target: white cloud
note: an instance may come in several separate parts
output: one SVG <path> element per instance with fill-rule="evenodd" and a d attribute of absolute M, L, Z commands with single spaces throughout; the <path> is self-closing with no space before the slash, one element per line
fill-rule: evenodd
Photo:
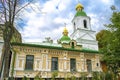
<path fill-rule="evenodd" d="M 49 1 L 44 4 L 43 5 L 42 11 L 45 12 L 47 12 L 47 14 L 43 15 L 37 13 L 36 5 L 37 7 L 38 5 L 38 3 L 36 4 L 37 3 L 31 4 L 32 8 L 34 8 L 34 11 L 30 10 L 32 11 L 25 11 L 23 17 L 23 18 L 27 20 L 27 22 L 25 26 L 23 27 L 23 31 L 21 31 L 23 37 L 23 41 L 27 42 L 31 41 L 34 42 L 39 41 L 39 42 L 44 40 L 45 37 L 50 37 L 55 40 L 59 39 L 62 35 L 62 31 L 64 27 L 64 23 L 68 23 L 66 24 L 69 25 L 71 21 L 69 17 L 71 17 L 72 13 L 70 13 L 68 14 L 68 18 L 62 17 L 61 16 L 61 12 L 60 14 L 56 8 L 57 5 L 55 4 L 59 1 L 55 0 L 51 0 Z M 65 0 L 67 1 L 62 2 L 62 4 L 58 5 L 60 10 L 61 11 L 65 9 L 66 9 L 68 3 L 69 4 L 70 4 L 69 0 Z M 54 24 L 58 24 L 55 27 L 57 28 L 53 28 Z M 59 16 L 55 17 L 56 13 Z M 33 5 L 35 4 L 35 6 Z M 49 29 L 50 27 L 50 31 Z M 71 29 L 70 27 L 69 29 Z M 60 24 L 62 25 L 59 25 Z M 47 30 L 44 30 L 45 29 Z"/>
<path fill-rule="evenodd" d="M 65 23 L 69 23 L 71 21 L 68 19 L 60 17 L 56 17 L 53 21 L 55 23 L 59 24 L 63 23 L 64 24 Z"/>
<path fill-rule="evenodd" d="M 105 4 L 109 5 L 113 4 L 113 0 L 100 0 Z M 102 5 L 101 4 L 101 6 L 102 6 Z"/>
<path fill-rule="evenodd" d="M 27 11 L 25 11 L 23 16 L 22 16 L 26 21 L 26 25 L 24 26 L 22 31 L 21 32 L 23 37 L 23 41 L 28 42 L 39 42 L 43 41 L 45 37 L 51 37 L 56 42 L 58 38 L 59 40 L 62 35 L 62 32 L 64 27 L 64 23 L 68 24 L 66 26 L 69 32 L 69 36 L 73 31 L 72 32 L 73 28 L 71 21 L 74 16 L 75 12 L 75 8 L 74 10 L 72 10 L 75 6 L 77 2 L 76 2 L 73 0 L 49 0 L 44 3 L 45 4 L 35 3 L 34 3 L 30 5 L 34 8 L 34 12 L 33 10 Z M 92 13 L 93 12 L 87 14 L 91 17 L 91 23 L 92 29 L 96 30 L 97 31 L 102 28 L 103 28 L 103 24 L 102 26 L 104 20 L 105 20 L 105 17 L 103 16 L 99 17 L 98 14 Z M 108 5 L 112 4 L 112 1 L 108 0 L 103 0 L 101 1 L 103 2 L 99 1 L 102 7 L 103 4 L 107 4 Z M 95 7 L 98 5 L 95 5 L 93 1 L 90 3 L 88 2 L 91 6 L 86 9 L 86 10 L 90 8 L 92 11 L 93 7 Z M 42 12 L 46 12 L 47 13 L 43 15 Z M 98 9 L 98 11 L 100 7 L 99 5 Z M 99 21 L 102 19 L 103 21 Z M 103 13 L 104 15 L 106 14 L 104 13 Z M 85 2 L 84 4 L 86 4 Z M 98 2 L 97 4 L 99 4 Z M 40 8 L 39 6 L 40 4 Z"/>

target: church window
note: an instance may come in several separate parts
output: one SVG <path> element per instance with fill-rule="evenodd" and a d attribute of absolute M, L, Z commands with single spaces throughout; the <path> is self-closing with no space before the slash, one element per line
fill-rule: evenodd
<path fill-rule="evenodd" d="M 58 57 L 52 57 L 52 63 L 51 67 L 52 71 L 57 70 L 58 70 Z"/>
<path fill-rule="evenodd" d="M 75 22 L 74 21 L 74 26 L 76 26 Z"/>
<path fill-rule="evenodd" d="M 96 65 L 99 66 L 98 62 Z"/>
<path fill-rule="evenodd" d="M 90 72 L 92 71 L 92 67 L 91 60 L 87 59 L 86 63 L 87 65 L 87 71 Z"/>
<path fill-rule="evenodd" d="M 33 70 L 34 57 L 33 55 L 27 55 L 26 58 L 25 70 Z"/>
<path fill-rule="evenodd" d="M 72 42 L 71 48 L 74 48 L 74 42 Z"/>
<path fill-rule="evenodd" d="M 76 71 L 76 59 L 72 58 L 70 60 L 70 71 L 72 72 Z"/>
<path fill-rule="evenodd" d="M 84 26 L 84 28 L 87 28 L 87 21 L 85 19 L 83 22 Z"/>

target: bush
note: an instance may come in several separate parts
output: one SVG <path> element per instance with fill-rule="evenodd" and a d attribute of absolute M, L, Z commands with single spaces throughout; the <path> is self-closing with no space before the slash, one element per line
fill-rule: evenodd
<path fill-rule="evenodd" d="M 13 77 L 9 77 L 8 80 L 14 80 L 14 78 Z"/>
<path fill-rule="evenodd" d="M 92 80 L 100 80 L 100 77 L 99 72 L 93 72 L 92 75 Z"/>
<path fill-rule="evenodd" d="M 86 78 L 87 74 L 84 72 L 80 73 L 81 75 L 81 80 L 87 80 L 87 76 Z"/>
<path fill-rule="evenodd" d="M 72 75 L 71 80 L 76 80 L 76 78 L 77 77 L 73 76 Z"/>
<path fill-rule="evenodd" d="M 21 79 L 24 80 L 31 80 L 25 76 Z"/>
<path fill-rule="evenodd" d="M 113 78 L 111 77 L 113 77 L 112 74 L 113 73 L 108 72 L 106 73 L 105 74 L 105 80 L 113 80 Z"/>
<path fill-rule="evenodd" d="M 35 76 L 34 80 L 40 80 L 39 76 Z"/>
<path fill-rule="evenodd" d="M 55 79 L 58 75 L 58 71 L 53 71 L 52 76 L 52 80 L 56 80 Z"/>

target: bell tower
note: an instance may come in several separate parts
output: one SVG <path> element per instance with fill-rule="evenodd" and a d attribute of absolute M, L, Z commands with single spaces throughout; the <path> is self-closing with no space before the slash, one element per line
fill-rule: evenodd
<path fill-rule="evenodd" d="M 76 13 L 72 21 L 73 25 L 73 28 L 74 32 L 79 29 L 82 29 L 91 30 L 90 20 L 90 16 L 89 18 L 85 12 L 84 13 L 84 8 L 82 4 L 78 3 L 76 6 Z"/>
<path fill-rule="evenodd" d="M 84 47 L 82 48 L 94 50 L 98 50 L 98 42 L 96 40 L 95 33 L 96 32 L 91 29 L 91 25 L 90 20 L 91 20 L 89 16 L 88 17 L 85 11 L 84 13 L 84 8 L 82 4 L 80 3 L 78 3 L 75 8 L 76 9 L 76 13 L 72 21 L 73 27 L 73 32 L 70 37 L 72 37 L 70 38 L 76 40 L 77 44 L 81 45 Z"/>

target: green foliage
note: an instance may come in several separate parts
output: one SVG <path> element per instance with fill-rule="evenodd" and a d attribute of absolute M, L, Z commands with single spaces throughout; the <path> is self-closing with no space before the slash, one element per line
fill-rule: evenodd
<path fill-rule="evenodd" d="M 105 61 L 109 70 L 109 71 L 113 72 L 117 77 L 118 73 L 118 69 L 120 68 L 120 12 L 117 11 L 113 5 L 111 9 L 113 10 L 113 12 L 112 17 L 110 19 L 111 23 L 107 25 L 105 25 L 107 29 L 108 30 L 101 31 L 101 33 L 98 33 L 98 34 L 96 38 L 98 39 L 100 47 L 102 46 L 102 53 L 104 53 L 103 60 L 104 61 Z"/>
<path fill-rule="evenodd" d="M 93 75 L 92 80 L 99 80 L 99 73 L 97 72 L 93 72 L 92 75 L 93 73 L 92 77 Z"/>
<path fill-rule="evenodd" d="M 34 80 L 42 80 L 38 77 L 40 76 L 35 76 Z"/>
<path fill-rule="evenodd" d="M 108 43 L 107 44 L 108 39 L 108 35 L 111 35 L 111 32 L 107 30 L 102 30 L 96 34 L 96 38 L 98 42 L 98 45 L 101 52 L 104 48 L 106 48 Z"/>
<path fill-rule="evenodd" d="M 68 76 L 67 78 L 66 76 L 64 80 L 69 80 Z"/>
<path fill-rule="evenodd" d="M 27 78 L 27 80 L 30 80 L 30 78 Z"/>
<path fill-rule="evenodd" d="M 21 79 L 23 80 L 27 80 L 27 77 L 25 76 Z"/>
<path fill-rule="evenodd" d="M 87 76 L 86 78 L 87 74 L 84 72 L 80 73 L 81 75 L 81 80 L 87 80 Z"/>
<path fill-rule="evenodd" d="M 70 76 L 70 75 L 66 73 L 66 75 L 64 79 L 65 80 L 69 80 Z"/>
<path fill-rule="evenodd" d="M 52 74 L 52 80 L 56 80 L 55 79 L 58 75 L 58 71 L 53 71 Z"/>
<path fill-rule="evenodd" d="M 14 77 L 9 77 L 8 80 L 14 80 Z"/>
<path fill-rule="evenodd" d="M 76 80 L 76 78 L 77 77 L 73 76 L 72 75 L 71 80 Z"/>
<path fill-rule="evenodd" d="M 100 80 L 104 80 L 105 76 L 105 73 L 104 72 L 100 72 L 99 74 Z"/>
<path fill-rule="evenodd" d="M 21 79 L 24 80 L 31 80 L 25 76 Z"/>
<path fill-rule="evenodd" d="M 34 80 L 45 80 L 43 79 L 37 75 L 38 76 L 35 76 Z"/>
<path fill-rule="evenodd" d="M 108 72 L 105 74 L 105 80 L 113 80 L 112 73 Z"/>
<path fill-rule="evenodd" d="M 104 80 L 105 78 L 105 73 L 101 72 L 93 72 L 92 75 L 92 80 Z"/>

